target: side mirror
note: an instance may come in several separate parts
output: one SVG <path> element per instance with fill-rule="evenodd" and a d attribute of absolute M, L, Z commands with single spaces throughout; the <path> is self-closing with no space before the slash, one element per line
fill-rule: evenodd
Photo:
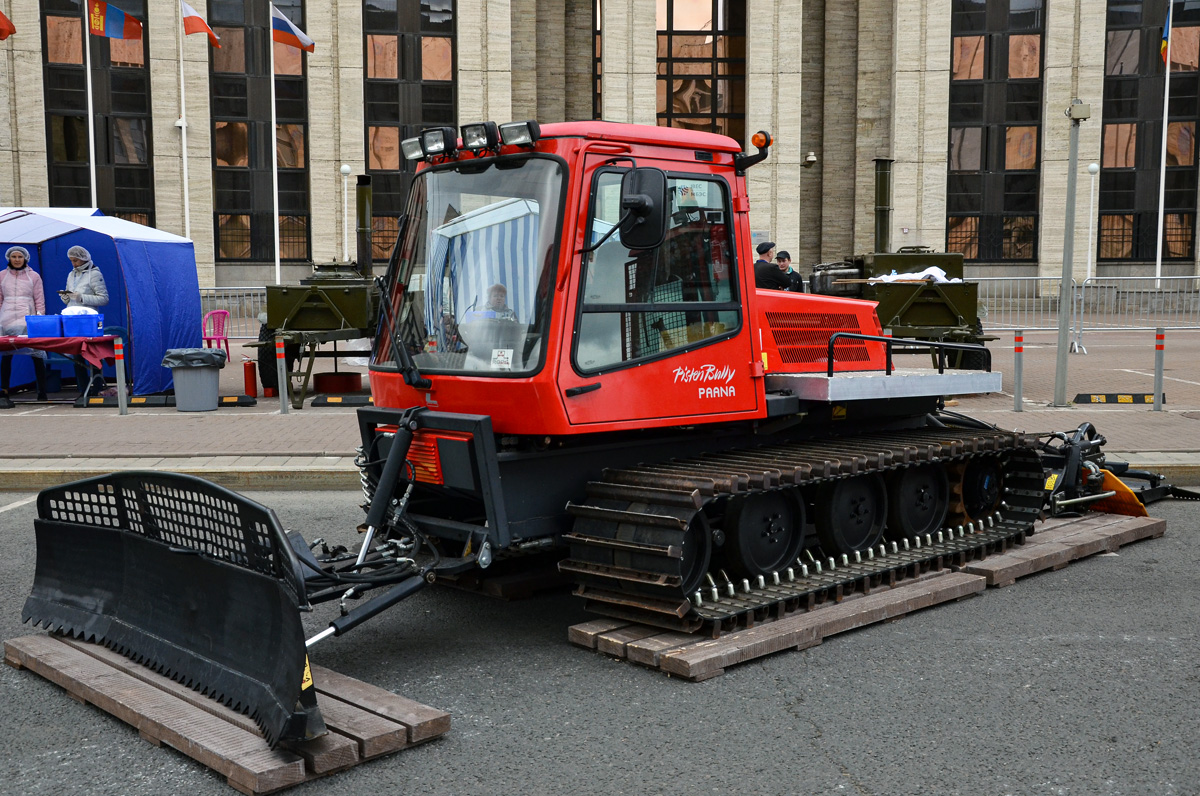
<path fill-rule="evenodd" d="M 668 186 L 665 172 L 656 168 L 634 168 L 623 176 L 621 188 L 621 211 L 623 216 L 628 214 L 619 230 L 622 245 L 630 249 L 655 249 L 665 241 L 667 229 Z"/>

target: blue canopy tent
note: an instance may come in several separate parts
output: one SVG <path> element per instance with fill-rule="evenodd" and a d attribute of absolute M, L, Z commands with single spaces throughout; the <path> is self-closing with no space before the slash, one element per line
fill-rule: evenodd
<path fill-rule="evenodd" d="M 109 294 L 109 304 L 99 308 L 106 326 L 118 325 L 129 331 L 134 395 L 147 395 L 172 389 L 172 372 L 160 365 L 165 350 L 201 346 L 201 307 L 193 241 L 119 218 L 104 216 L 99 210 L 72 208 L 0 208 L 0 253 L 17 244 L 30 251 L 30 266 L 42 276 L 47 314 L 60 313 L 64 306 L 56 292 L 64 287 L 71 268 L 66 252 L 74 244 L 86 248 L 104 277 Z M 25 356 L 14 361 L 13 384 L 32 380 L 32 368 Z"/>

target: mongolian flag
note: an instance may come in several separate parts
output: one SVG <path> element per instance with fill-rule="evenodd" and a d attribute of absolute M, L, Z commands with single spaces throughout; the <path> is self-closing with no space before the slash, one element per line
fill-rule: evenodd
<path fill-rule="evenodd" d="M 219 38 L 199 13 L 184 1 L 180 0 L 184 33 L 188 35 L 199 33 L 206 34 L 212 47 L 220 48 Z"/>
<path fill-rule="evenodd" d="M 272 3 L 270 7 L 271 11 L 272 37 L 274 41 L 280 43 L 310 52 L 315 50 L 315 42 L 310 38 L 278 10 Z"/>
<path fill-rule="evenodd" d="M 3 41 L 16 32 L 14 24 L 0 11 L 0 41 Z"/>
<path fill-rule="evenodd" d="M 1160 48 L 1161 56 L 1165 65 L 1167 61 L 1171 28 L 1171 2 L 1169 0 L 1166 21 L 1163 30 L 1162 39 Z"/>
<path fill-rule="evenodd" d="M 118 8 L 102 0 L 89 0 L 88 13 L 89 30 L 91 34 L 108 38 L 127 39 L 142 39 L 142 23 L 133 17 L 126 14 Z"/>

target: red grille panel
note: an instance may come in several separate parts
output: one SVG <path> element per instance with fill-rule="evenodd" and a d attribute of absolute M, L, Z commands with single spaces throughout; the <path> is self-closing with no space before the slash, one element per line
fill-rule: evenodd
<path fill-rule="evenodd" d="M 782 362 L 790 364 L 826 363 L 829 339 L 836 332 L 861 333 L 860 317 L 853 313 L 811 312 L 765 312 L 768 326 Z M 838 344 L 835 350 L 835 358 L 838 362 L 861 363 L 870 361 L 870 353 L 863 343 L 856 341 L 845 341 Z"/>
<path fill-rule="evenodd" d="M 440 431 L 417 431 L 414 435 L 408 454 L 407 459 L 414 469 L 416 481 L 420 482 L 440 485 L 444 483 L 438 447 L 438 439 L 457 440 L 471 440 L 471 434 Z"/>

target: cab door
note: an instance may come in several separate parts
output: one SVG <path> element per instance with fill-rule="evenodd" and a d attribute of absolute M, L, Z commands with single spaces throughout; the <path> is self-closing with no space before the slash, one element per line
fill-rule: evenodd
<path fill-rule="evenodd" d="M 595 250 L 584 254 L 577 263 L 572 343 L 564 349 L 560 385 L 571 424 L 617 423 L 624 421 L 751 413 L 758 409 L 758 384 L 752 374 L 752 355 L 737 275 L 729 184 L 718 175 L 681 173 L 668 162 L 655 163 L 639 158 L 639 165 L 654 165 L 667 171 L 670 219 L 665 243 L 653 250 L 631 250 L 622 245 L 615 227 L 621 219 L 620 190 L 626 164 L 600 166 L 592 173 L 585 239 L 591 246 L 604 239 Z"/>

